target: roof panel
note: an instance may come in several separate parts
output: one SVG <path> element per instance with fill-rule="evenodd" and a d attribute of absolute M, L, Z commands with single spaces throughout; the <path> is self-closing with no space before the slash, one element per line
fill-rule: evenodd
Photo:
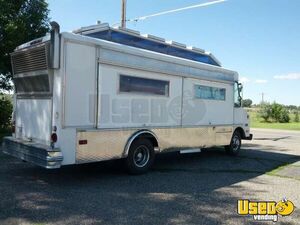
<path fill-rule="evenodd" d="M 170 42 L 166 42 L 159 38 L 154 36 L 147 35 L 142 36 L 137 32 L 125 29 L 115 29 L 108 27 L 108 29 L 103 30 L 95 29 L 95 33 L 90 30 L 87 32 L 77 32 L 90 37 L 106 40 L 130 46 L 148 50 L 182 58 L 183 58 L 199 62 L 217 66 L 221 66 L 219 62 L 211 55 L 201 51 L 198 49 L 186 48 L 186 45 L 176 42 L 172 41 Z"/>

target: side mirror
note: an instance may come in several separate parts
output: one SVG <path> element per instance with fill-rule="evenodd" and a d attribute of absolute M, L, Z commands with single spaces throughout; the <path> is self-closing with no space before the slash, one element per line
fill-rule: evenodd
<path fill-rule="evenodd" d="M 241 93 L 243 89 L 243 87 L 242 83 L 238 83 L 239 92 Z"/>

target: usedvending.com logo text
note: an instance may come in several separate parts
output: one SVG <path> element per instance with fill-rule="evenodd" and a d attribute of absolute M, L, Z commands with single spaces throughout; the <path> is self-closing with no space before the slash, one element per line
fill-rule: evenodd
<path fill-rule="evenodd" d="M 278 216 L 288 216 L 292 214 L 294 210 L 294 204 L 290 201 L 286 199 L 277 202 L 273 201 L 258 201 L 242 200 L 238 200 L 237 205 L 237 211 L 239 215 L 249 215 L 253 216 L 253 219 L 257 221 L 270 221 L 277 222 L 278 220 Z"/>

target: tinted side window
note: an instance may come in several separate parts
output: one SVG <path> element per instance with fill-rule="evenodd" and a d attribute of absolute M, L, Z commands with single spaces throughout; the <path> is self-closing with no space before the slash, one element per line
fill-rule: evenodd
<path fill-rule="evenodd" d="M 203 99 L 214 100 L 220 100 L 225 101 L 226 95 L 226 89 L 224 88 L 220 88 L 207 86 L 201 85 L 195 85 L 195 98 Z"/>
<path fill-rule="evenodd" d="M 138 93 L 151 94 L 156 95 L 169 96 L 169 81 L 167 81 L 152 79 L 136 77 L 124 75 L 120 75 L 120 92 L 127 92 Z"/>

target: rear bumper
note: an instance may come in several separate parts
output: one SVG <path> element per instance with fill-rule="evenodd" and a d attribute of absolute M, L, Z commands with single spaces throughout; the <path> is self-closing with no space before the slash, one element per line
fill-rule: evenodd
<path fill-rule="evenodd" d="M 253 134 L 251 134 L 247 137 L 242 138 L 245 140 L 252 140 L 253 138 Z"/>
<path fill-rule="evenodd" d="M 4 137 L 3 140 L 2 146 L 3 152 L 7 154 L 15 157 L 32 163 L 48 169 L 53 169 L 61 167 L 61 163 L 63 159 L 62 152 L 58 149 L 52 149 L 48 146 L 43 145 L 31 142 L 27 142 L 17 139 L 13 137 Z"/>

